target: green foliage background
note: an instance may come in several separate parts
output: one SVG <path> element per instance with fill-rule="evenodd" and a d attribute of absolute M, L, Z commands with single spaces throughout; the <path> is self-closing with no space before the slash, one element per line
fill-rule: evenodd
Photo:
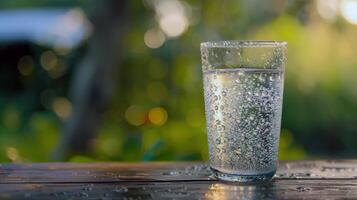
<path fill-rule="evenodd" d="M 207 142 L 204 115 L 202 77 L 200 63 L 199 42 L 217 40 L 283 40 L 289 42 L 289 54 L 286 69 L 282 129 L 279 155 L 281 159 L 294 159 L 344 157 L 351 157 L 357 154 L 357 94 L 356 90 L 357 58 L 357 26 L 350 24 L 339 15 L 335 21 L 326 21 L 317 14 L 315 1 L 268 1 L 276 3 L 268 5 L 259 1 L 210 1 L 189 0 L 185 1 L 192 9 L 194 21 L 180 37 L 168 38 L 162 46 L 156 49 L 147 48 L 143 38 L 146 30 L 158 26 L 153 9 L 145 6 L 147 1 L 129 1 L 129 27 L 124 39 L 123 53 L 123 61 L 117 76 L 115 94 L 109 108 L 105 114 L 98 136 L 93 142 L 93 148 L 90 154 L 74 156 L 70 161 L 91 161 L 95 160 L 108 161 L 198 160 L 207 160 Z M 25 86 L 19 91 L 0 90 L 0 162 L 23 161 L 47 161 L 60 136 L 63 120 L 56 115 L 51 106 L 41 104 L 41 92 L 47 89 L 54 91 L 55 97 L 68 97 L 68 90 L 73 70 L 84 52 L 85 45 L 73 50 L 65 56 L 57 55 L 66 62 L 67 70 L 63 77 L 54 80 L 41 68 L 39 60 L 41 53 L 49 49 L 35 44 L 31 45 L 35 66 L 33 75 L 15 77 Z M 79 7 L 86 11 L 95 8 L 95 1 L 69 1 L 63 0 L 49 1 L 31 0 L 25 1 L 3 0 L 0 4 L 1 9 L 41 7 Z M 163 108 L 167 112 L 168 118 L 163 125 L 152 124 L 148 118 L 148 112 L 155 107 Z M 134 105 L 145 119 L 144 123 L 137 126 L 130 124 L 125 116 L 127 109 Z M 0 74 L 1 84 L 5 84 L 7 74 Z"/>

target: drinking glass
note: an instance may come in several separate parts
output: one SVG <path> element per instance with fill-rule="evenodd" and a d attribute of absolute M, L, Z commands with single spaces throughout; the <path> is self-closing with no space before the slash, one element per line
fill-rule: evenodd
<path fill-rule="evenodd" d="M 201 43 L 201 52 L 205 103 L 206 123 L 208 134 L 210 165 L 215 177 L 221 180 L 243 182 L 258 182 L 270 180 L 276 172 L 281 121 L 284 75 L 284 68 L 287 58 L 287 43 L 275 41 L 220 41 Z"/>

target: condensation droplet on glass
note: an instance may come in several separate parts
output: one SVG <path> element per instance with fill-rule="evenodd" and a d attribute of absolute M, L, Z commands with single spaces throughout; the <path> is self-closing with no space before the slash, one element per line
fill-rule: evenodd
<path fill-rule="evenodd" d="M 217 137 L 216 142 L 217 145 L 221 144 L 221 142 L 220 138 L 218 138 Z"/>
<path fill-rule="evenodd" d="M 213 87 L 214 91 L 217 91 L 218 89 L 219 88 L 215 86 Z"/>
<path fill-rule="evenodd" d="M 280 85 L 282 81 L 277 80 L 278 74 L 279 73 L 267 67 L 261 71 L 260 69 L 250 71 L 244 69 L 244 65 L 242 69 L 230 69 L 226 71 L 220 70 L 216 72 L 205 74 L 207 78 L 205 81 L 206 89 L 210 92 L 205 95 L 209 98 L 206 104 L 209 121 L 208 126 L 208 133 L 213 140 L 209 149 L 215 154 L 210 154 L 210 158 L 212 162 L 227 168 L 252 167 L 257 167 L 258 170 L 270 170 L 273 160 L 272 154 L 276 151 L 276 143 L 270 141 L 276 139 L 271 135 L 278 129 L 271 124 L 274 122 L 276 112 L 281 109 L 274 102 L 278 101 L 281 94 Z M 220 81 L 213 80 L 214 73 Z M 265 157 L 268 157 L 268 163 L 265 163 Z M 215 84 L 218 89 L 213 91 Z M 258 147 L 261 153 L 255 151 Z M 269 142 L 262 139 L 264 136 Z M 217 119 L 221 123 L 215 123 Z M 239 51 L 231 52 L 236 54 Z M 224 109 L 220 110 L 223 104 Z M 264 125 L 268 121 L 268 126 Z M 223 152 L 225 148 L 226 153 Z M 225 48 L 222 53 L 224 54 Z M 211 111 L 217 109 L 217 111 Z"/>
<path fill-rule="evenodd" d="M 259 76 L 259 80 L 262 81 L 266 80 L 265 79 L 263 75 L 264 74 L 260 74 Z"/>
<path fill-rule="evenodd" d="M 234 153 L 239 156 L 241 154 L 241 150 L 242 149 L 238 148 L 234 150 Z"/>

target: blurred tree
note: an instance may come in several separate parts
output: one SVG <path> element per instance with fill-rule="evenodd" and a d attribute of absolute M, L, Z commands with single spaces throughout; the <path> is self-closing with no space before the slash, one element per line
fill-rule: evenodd
<path fill-rule="evenodd" d="M 126 29 L 127 17 L 127 7 L 128 1 L 108 0 L 97 1 L 93 0 L 90 3 L 91 10 L 89 15 L 93 25 L 93 33 L 88 43 L 88 48 L 87 52 L 78 66 L 74 75 L 71 91 L 71 96 L 73 104 L 73 109 L 72 114 L 66 122 L 64 126 L 63 135 L 59 144 L 53 156 L 54 160 L 63 160 L 68 159 L 71 155 L 87 153 L 91 145 L 91 140 L 95 135 L 101 120 L 102 115 L 111 98 L 111 94 L 113 89 L 114 72 L 119 65 L 121 49 L 122 49 L 121 39 Z"/>

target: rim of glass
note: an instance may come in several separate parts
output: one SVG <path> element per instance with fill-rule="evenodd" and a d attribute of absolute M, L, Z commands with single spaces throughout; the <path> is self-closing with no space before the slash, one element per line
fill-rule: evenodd
<path fill-rule="evenodd" d="M 246 47 L 276 47 L 287 46 L 288 43 L 284 41 L 280 41 L 258 40 L 226 40 L 224 41 L 213 41 L 203 42 L 200 44 L 202 48 L 227 48 Z"/>

